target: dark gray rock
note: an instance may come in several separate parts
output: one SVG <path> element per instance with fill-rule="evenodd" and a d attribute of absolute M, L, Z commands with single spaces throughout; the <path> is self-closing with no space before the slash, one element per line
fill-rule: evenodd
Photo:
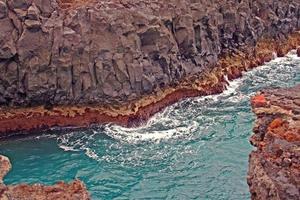
<path fill-rule="evenodd" d="M 5 69 L 5 73 L 0 74 L 1 92 L 0 105 L 20 105 L 25 106 L 41 103 L 50 101 L 54 104 L 101 103 L 123 103 L 128 100 L 138 99 L 143 95 L 171 85 L 176 85 L 182 78 L 212 69 L 222 55 L 233 52 L 246 47 L 250 50 L 263 36 L 282 40 L 290 33 L 299 28 L 300 0 L 285 0 L 281 1 L 273 0 L 264 1 L 240 0 L 214 0 L 210 1 L 200 0 L 167 0 L 146 2 L 142 0 L 126 0 L 121 3 L 112 0 L 104 1 L 97 0 L 90 3 L 76 0 L 72 1 L 60 0 L 0 0 L 0 53 L 1 71 Z"/>

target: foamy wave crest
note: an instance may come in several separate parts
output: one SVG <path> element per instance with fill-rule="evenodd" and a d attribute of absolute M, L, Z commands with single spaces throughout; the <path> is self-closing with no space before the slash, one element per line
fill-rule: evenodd
<path fill-rule="evenodd" d="M 188 137 L 190 133 L 197 128 L 198 124 L 195 122 L 191 123 L 188 125 L 183 125 L 181 120 L 176 118 L 177 114 L 174 108 L 175 105 L 164 109 L 164 111 L 153 116 L 145 125 L 133 128 L 127 128 L 116 125 L 109 124 L 104 127 L 105 134 L 112 138 L 122 142 L 131 143 L 136 143 L 148 141 L 159 142 L 163 140 L 174 139 L 185 137 Z"/>
<path fill-rule="evenodd" d="M 200 103 L 199 105 L 203 106 L 203 104 L 208 103 L 212 104 L 215 103 L 219 102 L 222 100 L 227 99 L 227 101 L 235 102 L 239 101 L 242 97 L 239 95 L 241 95 L 239 92 L 239 87 L 243 81 L 243 78 L 236 79 L 232 81 L 229 81 L 227 76 L 224 77 L 224 78 L 228 83 L 226 90 L 225 90 L 220 94 L 211 95 L 199 97 L 194 98 L 194 105 L 196 102 L 196 104 Z"/>
<path fill-rule="evenodd" d="M 224 92 L 220 94 L 194 98 L 179 102 L 173 105 L 168 107 L 161 112 L 151 117 L 149 121 L 145 124 L 141 126 L 133 128 L 128 128 L 110 124 L 105 126 L 105 134 L 114 139 L 122 142 L 131 143 L 136 143 L 148 141 L 155 142 L 159 142 L 165 140 L 175 139 L 182 138 L 189 138 L 193 137 L 192 133 L 197 129 L 201 129 L 199 123 L 196 121 L 189 122 L 190 118 L 197 117 L 194 115 L 201 112 L 201 106 L 205 106 L 204 104 L 208 102 L 215 103 L 221 99 L 226 99 L 233 102 L 239 101 L 242 97 L 237 94 L 238 89 L 242 81 L 241 79 L 237 79 L 232 81 L 228 81 L 227 77 L 225 77 L 229 84 Z M 199 104 L 199 109 L 195 109 L 193 108 Z"/>
<path fill-rule="evenodd" d="M 168 107 L 161 112 L 152 117 L 144 124 L 138 127 L 131 128 L 127 128 L 112 124 L 101 126 L 97 128 L 73 132 L 58 136 L 57 140 L 59 147 L 66 151 L 83 151 L 86 155 L 95 160 L 115 161 L 115 159 L 126 162 L 132 159 L 138 160 L 141 150 L 145 150 L 145 146 L 162 142 L 183 141 L 187 142 L 199 138 L 199 135 L 205 135 L 209 130 L 214 129 L 215 124 L 228 120 L 235 109 L 237 102 L 244 102 L 243 106 L 248 107 L 250 97 L 256 93 L 259 89 L 280 85 L 290 82 L 295 71 L 299 71 L 300 65 L 300 58 L 298 58 L 295 51 L 291 51 L 286 57 L 278 57 L 262 66 L 245 73 L 243 77 L 229 82 L 227 88 L 222 94 L 191 98 L 177 103 Z M 136 150 L 132 152 L 122 152 L 122 156 L 110 155 L 116 148 L 119 152 L 124 145 L 134 145 Z M 105 140 L 109 144 L 114 141 L 113 145 L 105 146 L 105 152 L 100 152 L 99 149 L 99 140 Z M 148 144 L 142 147 L 138 144 Z"/>
<path fill-rule="evenodd" d="M 193 118 L 193 115 L 200 112 L 201 108 L 205 102 L 209 101 L 210 103 L 218 101 L 220 99 L 231 98 L 230 101 L 239 101 L 240 98 L 237 94 L 236 96 L 238 88 L 241 83 L 240 79 L 232 81 L 228 81 L 229 84 L 226 90 L 221 94 L 195 98 L 179 102 L 171 106 L 167 107 L 164 111 L 153 116 L 146 124 L 139 127 L 131 128 L 127 128 L 116 125 L 109 124 L 105 126 L 105 134 L 114 139 L 122 142 L 131 143 L 136 143 L 148 141 L 155 142 L 159 142 L 163 140 L 166 140 L 182 138 L 189 138 L 193 137 L 192 133 L 199 128 L 200 124 L 196 121 L 189 122 L 190 118 Z M 199 104 L 199 109 L 194 110 L 195 104 Z"/>
<path fill-rule="evenodd" d="M 74 131 L 66 134 L 61 135 L 57 137 L 58 146 L 65 151 L 74 151 L 72 152 L 79 151 L 83 151 L 89 157 L 95 160 L 99 159 L 98 155 L 96 154 L 92 147 L 93 146 L 93 142 L 95 142 L 95 135 L 99 133 L 98 132 L 94 130 L 90 133 L 82 132 L 78 131 Z"/>

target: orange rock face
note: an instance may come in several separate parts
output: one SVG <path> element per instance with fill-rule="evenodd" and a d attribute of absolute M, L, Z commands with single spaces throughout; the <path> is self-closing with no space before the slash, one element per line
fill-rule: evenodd
<path fill-rule="evenodd" d="M 271 131 L 282 126 L 284 122 L 282 118 L 277 118 L 273 120 L 270 124 L 268 128 L 269 131 Z"/>
<path fill-rule="evenodd" d="M 270 199 L 277 200 L 281 199 L 298 200 L 300 196 L 300 124 L 300 85 L 299 85 L 292 88 L 268 90 L 264 91 L 252 99 L 252 105 L 254 113 L 257 115 L 256 125 L 254 129 L 254 134 L 251 138 L 250 141 L 257 149 L 250 154 L 249 161 L 248 182 L 253 200 L 257 200 Z M 260 102 L 261 98 L 265 104 L 257 103 L 256 101 Z"/>
<path fill-rule="evenodd" d="M 256 95 L 258 96 L 254 96 L 251 101 L 253 105 L 253 106 L 257 107 L 261 107 L 266 105 L 267 103 L 266 99 L 264 95 Z"/>

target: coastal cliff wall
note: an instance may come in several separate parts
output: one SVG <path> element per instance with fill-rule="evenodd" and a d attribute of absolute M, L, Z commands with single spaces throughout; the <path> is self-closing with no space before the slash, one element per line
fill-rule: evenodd
<path fill-rule="evenodd" d="M 243 71 L 248 70 L 274 58 L 274 54 L 281 56 L 300 45 L 300 35 L 298 31 L 300 24 L 300 0 L 177 0 L 109 0 L 105 1 L 97 0 L 0 0 L 0 133 L 45 129 L 56 126 L 87 126 L 92 123 L 103 123 L 112 122 L 127 126 L 135 125 L 137 121 L 144 121 L 166 106 L 183 98 L 222 92 L 226 87 L 227 83 L 226 76 L 230 79 L 240 77 Z"/>
<path fill-rule="evenodd" d="M 119 104 L 138 99 L 145 95 L 169 86 L 178 84 L 183 78 L 201 73 L 215 67 L 221 56 L 229 55 L 245 48 L 249 54 L 254 53 L 254 47 L 261 38 L 285 40 L 288 34 L 293 32 L 299 28 L 300 6 L 300 0 L 210 0 L 155 0 L 151 1 L 139 0 L 77 1 L 57 0 L 0 0 L 0 106 L 7 106 L 60 105 L 97 103 L 106 104 Z"/>

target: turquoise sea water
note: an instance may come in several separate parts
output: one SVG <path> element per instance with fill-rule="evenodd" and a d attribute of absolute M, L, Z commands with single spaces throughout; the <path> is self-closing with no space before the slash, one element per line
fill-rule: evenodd
<path fill-rule="evenodd" d="M 53 184 L 58 180 L 70 181 L 75 178 L 79 178 L 85 182 L 93 199 L 176 199 L 180 200 L 191 199 L 224 200 L 222 199 L 239 200 L 250 199 L 246 178 L 248 163 L 248 156 L 252 148 L 248 141 L 252 133 L 252 129 L 255 118 L 251 111 L 249 100 L 256 91 L 268 87 L 288 87 L 300 82 L 300 60 L 293 53 L 284 58 L 279 58 L 259 68 L 245 74 L 243 78 L 230 83 L 227 91 L 219 95 L 189 99 L 169 107 L 155 116 L 144 126 L 130 129 L 112 125 L 101 126 L 96 128 L 64 133 L 59 132 L 15 140 L 0 141 L 0 154 L 4 154 L 11 159 L 13 166 L 12 170 L 5 179 L 5 184 L 14 184 L 22 182 L 31 183 Z"/>

